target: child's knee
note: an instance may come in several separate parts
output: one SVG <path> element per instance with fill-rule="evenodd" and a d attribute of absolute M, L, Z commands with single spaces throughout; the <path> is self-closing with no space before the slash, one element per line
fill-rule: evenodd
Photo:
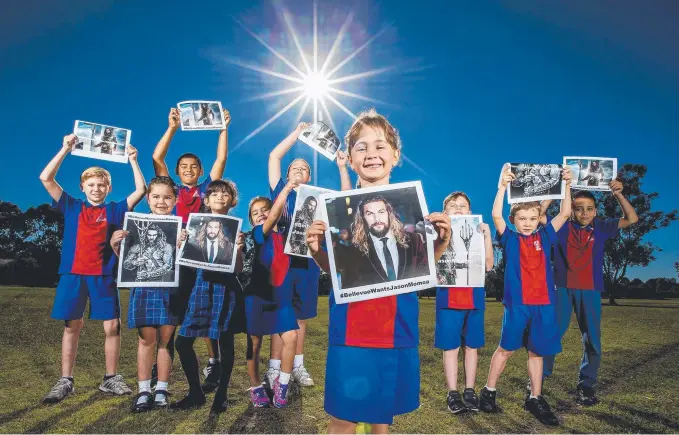
<path fill-rule="evenodd" d="M 495 352 L 495 356 L 496 355 L 501 358 L 507 359 L 515 352 L 513 351 L 507 350 L 501 347 L 498 347 Z"/>
<path fill-rule="evenodd" d="M 543 356 L 533 352 L 529 350 L 528 352 L 528 356 L 531 360 L 538 359 L 542 360 L 543 358 Z"/>
<path fill-rule="evenodd" d="M 298 335 L 297 330 L 291 330 L 293 331 L 288 331 L 280 335 L 282 339 L 284 347 L 285 346 L 293 346 L 296 344 Z"/>
<path fill-rule="evenodd" d="M 74 334 L 79 334 L 82 329 L 83 329 L 84 325 L 84 320 L 85 319 L 81 318 L 79 319 L 66 321 L 65 324 L 65 330 L 67 333 Z"/>
<path fill-rule="evenodd" d="M 114 319 L 112 320 L 108 320 L 103 322 L 104 332 L 107 337 L 118 336 L 120 335 L 120 324 L 119 319 Z"/>
<path fill-rule="evenodd" d="M 464 348 L 465 353 L 473 354 L 477 354 L 478 352 L 478 348 L 474 348 L 467 346 L 465 346 L 465 350 Z"/>

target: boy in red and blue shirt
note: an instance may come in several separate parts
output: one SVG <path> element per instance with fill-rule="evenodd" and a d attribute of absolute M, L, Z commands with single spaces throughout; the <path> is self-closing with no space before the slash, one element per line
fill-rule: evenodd
<path fill-rule="evenodd" d="M 454 415 L 468 410 L 476 412 L 479 410 L 478 398 L 474 388 L 478 358 L 478 349 L 485 345 L 484 329 L 485 291 L 484 287 L 438 287 L 436 293 L 436 312 L 435 347 L 443 351 L 444 369 L 448 391 L 446 400 L 448 408 Z M 463 192 L 456 191 L 450 194 L 442 203 L 445 215 L 471 215 L 470 198 Z M 480 226 L 484 236 L 487 272 L 493 267 L 494 258 L 489 226 L 483 222 Z M 465 388 L 462 395 L 457 390 L 458 366 L 458 352 L 464 341 Z"/>
<path fill-rule="evenodd" d="M 597 218 L 597 206 L 595 196 L 589 191 L 579 191 L 573 195 L 572 217 L 558 232 L 558 244 L 555 248 L 554 257 L 554 266 L 556 290 L 556 310 L 559 336 L 560 340 L 567 330 L 571 320 L 571 312 L 575 311 L 577 321 L 582 335 L 583 351 L 577 387 L 577 402 L 587 407 L 597 403 L 595 392 L 598 371 L 601 360 L 601 293 L 604 289 L 603 268 L 605 243 L 608 239 L 619 236 L 620 229 L 627 228 L 638 221 L 637 213 L 622 193 L 623 187 L 621 182 L 614 180 L 609 185 L 613 195 L 618 201 L 624 214 L 623 218 Z M 544 378 L 552 374 L 555 355 L 545 356 L 543 370 Z M 546 210 L 550 202 L 543 200 L 542 209 Z"/>
<path fill-rule="evenodd" d="M 204 172 L 202 162 L 196 154 L 190 153 L 184 153 L 178 158 L 175 169 L 175 173 L 180 179 L 177 201 L 173 214 L 182 217 L 184 227 L 188 222 L 188 218 L 191 213 L 199 213 L 209 184 L 213 181 L 223 177 L 228 155 L 228 130 L 231 120 L 230 112 L 224 108 L 223 113 L 225 124 L 219 134 L 216 158 L 210 172 L 203 182 L 198 183 Z M 168 128 L 157 144 L 153 154 L 153 161 L 155 176 L 170 176 L 168 167 L 165 160 L 170 144 L 180 125 L 180 114 L 178 108 L 171 108 L 168 117 Z M 209 356 L 209 363 L 203 372 L 206 377 L 205 391 L 211 392 L 217 387 L 219 380 L 219 349 L 207 338 L 206 342 Z M 188 306 L 189 299 L 195 279 L 195 271 L 185 267 L 181 267 L 179 286 L 173 295 L 179 306 Z M 168 347 L 171 357 L 174 358 L 174 334 Z M 157 369 L 154 364 L 152 384 L 157 380 Z"/>
<path fill-rule="evenodd" d="M 539 202 L 528 202 L 513 204 L 510 213 L 510 222 L 516 226 L 516 232 L 508 228 L 502 213 L 504 195 L 508 185 L 515 177 L 508 166 L 501 175 L 501 181 L 494 203 L 492 215 L 497 232 L 497 238 L 503 249 L 503 257 L 505 262 L 504 291 L 504 312 L 500 344 L 492 358 L 487 383 L 480 393 L 480 408 L 486 412 L 500 412 L 496 402 L 496 385 L 509 357 L 521 347 L 526 347 L 528 354 L 528 369 L 531 382 L 531 392 L 526 398 L 524 407 L 541 422 L 548 425 L 558 425 L 558 420 L 541 394 L 543 356 L 556 354 L 561 351 L 556 320 L 554 283 L 551 264 L 551 247 L 558 243 L 556 232 L 564 225 L 570 214 L 570 169 L 564 168 L 562 177 L 566 184 L 566 192 L 560 213 L 547 225 L 537 230 L 541 211 Z"/>
<path fill-rule="evenodd" d="M 116 374 L 120 348 L 120 328 L 119 324 L 120 310 L 118 292 L 113 272 L 116 259 L 109 244 L 110 235 L 123 224 L 125 212 L 132 210 L 145 195 L 145 182 L 137 161 L 137 150 L 129 145 L 127 150 L 135 181 L 135 191 L 123 201 L 104 203 L 111 190 L 111 178 L 109 172 L 102 168 L 92 167 L 84 171 L 80 180 L 80 186 L 86 197 L 86 201 L 76 199 L 65 192 L 54 178 L 63 160 L 72 150 L 78 138 L 72 134 L 64 138 L 62 148 L 41 173 L 40 179 L 53 200 L 53 204 L 64 216 L 64 232 L 61 262 L 59 269 L 60 278 L 56 291 L 55 300 L 51 317 L 65 322 L 62 344 L 62 376 L 42 401 L 46 403 L 57 403 L 74 391 L 73 370 L 80 333 L 84 325 L 83 317 L 88 297 L 90 302 L 90 318 L 104 321 L 105 340 L 106 372 L 99 389 L 104 392 L 119 395 L 132 393 L 120 375 Z"/>

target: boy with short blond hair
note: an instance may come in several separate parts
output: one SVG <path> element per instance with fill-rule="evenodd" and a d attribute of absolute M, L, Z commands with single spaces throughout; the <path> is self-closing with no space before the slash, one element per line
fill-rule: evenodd
<path fill-rule="evenodd" d="M 106 367 L 106 372 L 99 391 L 119 395 L 132 393 L 120 375 L 116 373 L 120 350 L 120 328 L 119 324 L 120 310 L 118 291 L 113 273 L 116 259 L 108 242 L 112 233 L 122 225 L 125 212 L 132 210 L 145 195 L 145 182 L 137 161 L 137 150 L 129 145 L 127 150 L 135 181 L 135 191 L 123 201 L 104 203 L 111 190 L 111 176 L 104 168 L 94 167 L 86 169 L 80 177 L 80 186 L 86 197 L 86 201 L 73 198 L 56 182 L 55 177 L 61 163 L 70 152 L 77 141 L 77 137 L 72 134 L 64 138 L 62 148 L 41 173 L 40 179 L 53 200 L 53 204 L 64 216 L 64 233 L 59 271 L 60 276 L 51 317 L 65 322 L 62 344 L 62 376 L 44 399 L 44 403 L 57 403 L 74 391 L 73 371 L 79 336 L 84 324 L 83 317 L 88 297 L 90 302 L 90 319 L 104 320 Z"/>
<path fill-rule="evenodd" d="M 566 192 L 560 213 L 547 225 L 538 229 L 541 208 L 539 202 L 526 202 L 511 205 L 510 221 L 516 228 L 516 232 L 508 228 L 502 213 L 504 196 L 507 186 L 515 177 L 508 166 L 501 174 L 501 181 L 493 207 L 492 216 L 497 232 L 497 238 L 503 249 L 503 257 L 505 261 L 504 292 L 504 313 L 500 343 L 492 358 L 487 383 L 480 393 L 480 408 L 486 412 L 500 412 L 496 402 L 496 385 L 509 357 L 521 347 L 526 347 L 528 354 L 528 368 L 532 392 L 525 398 L 524 408 L 536 417 L 541 423 L 554 426 L 560 423 L 541 394 L 543 362 L 543 356 L 556 354 L 561 351 L 556 320 L 554 283 L 551 264 L 551 247 L 558 243 L 557 232 L 567 220 L 570 214 L 570 170 L 566 167 L 561 175 L 566 184 Z"/>

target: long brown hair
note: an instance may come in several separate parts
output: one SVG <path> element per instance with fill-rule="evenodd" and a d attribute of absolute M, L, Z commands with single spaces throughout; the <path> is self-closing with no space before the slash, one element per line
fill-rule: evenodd
<path fill-rule="evenodd" d="M 226 249 L 225 242 L 226 238 L 224 232 L 224 227 L 221 220 L 215 218 L 211 218 L 202 224 L 200 229 L 197 235 L 198 243 L 202 251 L 205 246 L 205 242 L 207 238 L 207 226 L 212 222 L 218 222 L 220 227 L 219 233 L 217 237 L 217 241 L 221 249 Z"/>
<path fill-rule="evenodd" d="M 363 216 L 363 207 L 367 204 L 375 202 L 383 202 L 386 206 L 389 218 L 389 229 L 395 237 L 397 244 L 405 248 L 408 248 L 408 238 L 402 223 L 395 214 L 393 207 L 382 195 L 370 195 L 361 200 L 357 208 L 358 212 L 354 216 L 354 220 L 351 226 L 352 234 L 352 242 L 363 254 L 367 256 L 369 252 L 369 247 L 368 236 L 369 230 Z"/>

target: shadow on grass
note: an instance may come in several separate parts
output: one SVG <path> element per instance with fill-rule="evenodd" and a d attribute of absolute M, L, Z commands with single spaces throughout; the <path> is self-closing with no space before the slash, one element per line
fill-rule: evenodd
<path fill-rule="evenodd" d="M 68 406 L 68 402 L 64 402 L 54 405 L 39 405 L 39 406 L 52 407 L 57 407 L 61 406 L 64 408 L 61 412 L 54 414 L 43 420 L 24 430 L 24 433 L 45 433 L 53 426 L 59 424 L 62 418 L 69 417 L 75 412 L 88 406 L 101 399 L 102 397 L 98 391 L 92 391 L 84 401 L 72 406 Z M 39 408 L 36 405 L 27 409 L 27 410 Z"/>
<path fill-rule="evenodd" d="M 662 415 L 656 413 L 635 409 L 629 406 L 616 403 L 617 402 L 611 402 L 610 405 L 615 408 L 619 409 L 624 412 L 628 413 L 638 418 L 643 419 L 650 421 L 654 421 L 663 425 L 674 432 L 679 432 L 679 422 L 669 419 Z"/>
<path fill-rule="evenodd" d="M 0 415 L 0 425 L 3 425 L 12 422 L 12 421 L 22 417 L 24 415 L 35 410 L 48 405 L 46 405 L 39 403 L 27 407 L 23 409 L 14 411 L 7 414 Z"/>

